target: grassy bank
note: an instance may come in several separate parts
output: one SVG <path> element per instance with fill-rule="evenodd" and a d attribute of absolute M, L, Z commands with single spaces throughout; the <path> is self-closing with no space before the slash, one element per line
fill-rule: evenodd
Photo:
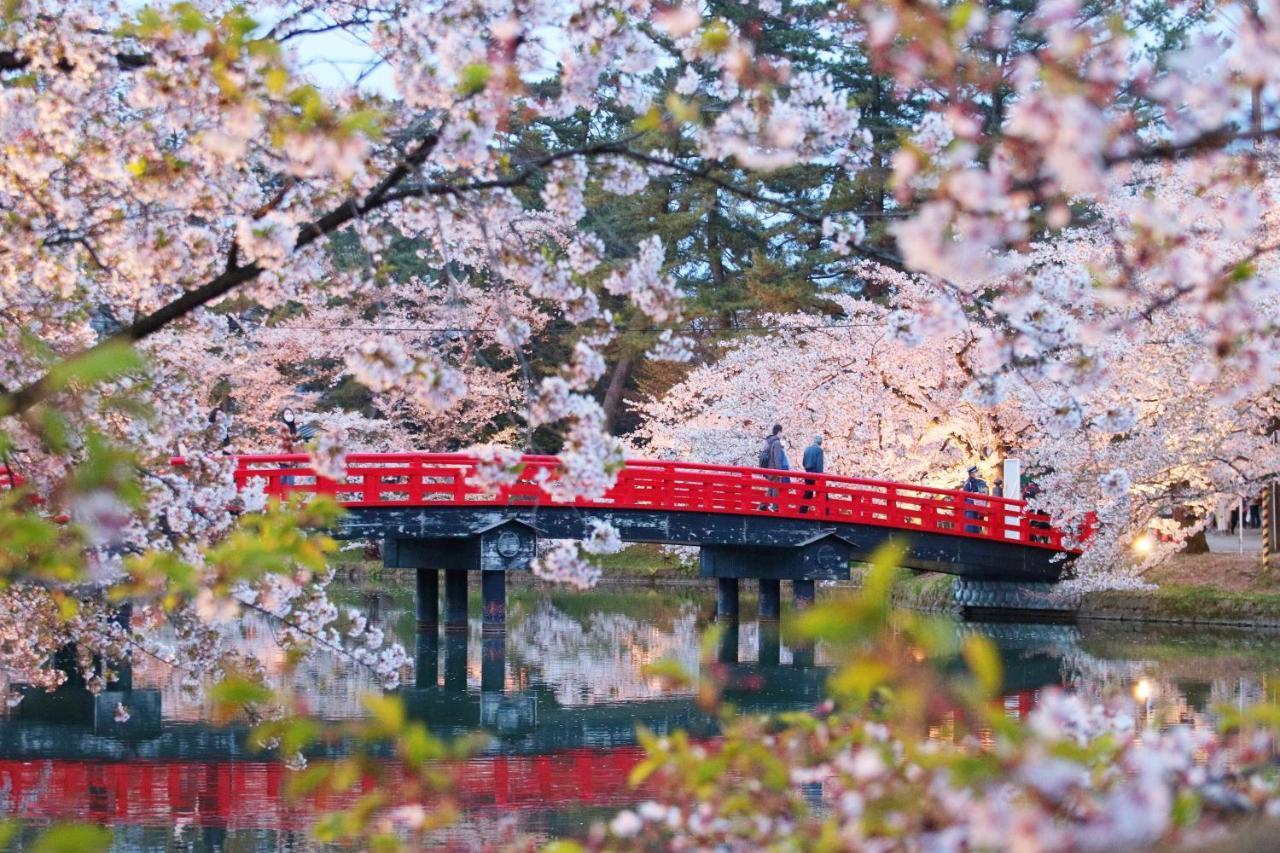
<path fill-rule="evenodd" d="M 1258 554 L 1206 554 L 1202 555 L 1179 555 L 1151 572 L 1146 579 L 1155 585 L 1154 589 L 1143 591 L 1110 591 L 1089 593 L 1082 599 L 1077 615 L 1082 620 L 1099 620 L 1280 628 L 1280 579 L 1262 571 Z M 899 606 L 922 611 L 953 611 L 951 575 L 903 571 L 894 589 L 893 600 Z M 854 568 L 854 581 L 859 582 L 860 569 Z"/>

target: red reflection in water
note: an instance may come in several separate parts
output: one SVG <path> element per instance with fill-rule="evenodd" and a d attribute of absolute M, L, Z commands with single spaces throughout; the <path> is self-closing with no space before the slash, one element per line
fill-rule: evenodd
<path fill-rule="evenodd" d="M 208 762 L 158 761 L 84 762 L 61 759 L 0 760 L 0 811 L 9 816 L 45 821 L 78 820 L 107 824 L 172 825 L 176 823 L 242 829 L 305 830 L 317 812 L 339 808 L 347 804 L 332 797 L 287 798 L 284 793 L 289 771 L 278 763 L 243 761 Z M 606 806 L 630 803 L 637 794 L 627 783 L 629 773 L 643 758 L 643 750 L 635 746 L 601 750 L 581 749 L 536 756 L 493 756 L 470 759 L 457 765 L 455 795 L 464 810 L 541 808 L 571 804 Z"/>

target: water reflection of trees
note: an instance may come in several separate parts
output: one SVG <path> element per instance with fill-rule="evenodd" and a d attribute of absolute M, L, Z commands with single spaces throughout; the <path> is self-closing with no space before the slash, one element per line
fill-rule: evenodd
<path fill-rule="evenodd" d="M 364 694 L 383 690 L 380 681 L 369 668 L 356 664 L 348 657 L 321 649 L 307 658 L 290 673 L 286 681 L 285 653 L 276 639 L 272 624 L 261 614 L 246 612 L 224 628 L 233 635 L 236 650 L 260 662 L 269 679 L 301 699 L 308 714 L 325 719 L 347 719 L 363 715 L 359 697 Z M 211 719 L 212 706 L 202 682 L 185 677 L 182 671 L 152 657 L 136 655 L 133 663 L 134 687 L 160 690 L 164 718 L 171 720 L 193 722 Z"/>
<path fill-rule="evenodd" d="M 651 699 L 666 694 L 659 679 L 644 675 L 645 666 L 661 659 L 674 659 L 692 673 L 698 670 L 701 629 L 696 606 L 685 601 L 677 606 L 666 627 L 617 612 L 594 612 L 581 619 L 569 616 L 548 600 L 539 600 L 523 619 L 508 628 L 508 654 L 510 663 L 527 670 L 531 679 L 551 690 L 559 703 L 566 706 Z"/>

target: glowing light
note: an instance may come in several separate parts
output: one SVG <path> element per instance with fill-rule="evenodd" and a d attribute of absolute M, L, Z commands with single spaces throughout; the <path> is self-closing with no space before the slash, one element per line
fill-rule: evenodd
<path fill-rule="evenodd" d="M 1132 547 L 1135 553 L 1139 556 L 1145 557 L 1151 553 L 1155 546 L 1155 542 L 1153 538 L 1150 534 L 1144 533 L 1137 538 L 1133 543 Z"/>
<path fill-rule="evenodd" d="M 1154 692 L 1154 687 L 1151 681 L 1145 678 L 1141 678 L 1135 684 L 1133 688 L 1133 692 L 1136 699 L 1140 701 L 1145 701 L 1151 698 Z"/>

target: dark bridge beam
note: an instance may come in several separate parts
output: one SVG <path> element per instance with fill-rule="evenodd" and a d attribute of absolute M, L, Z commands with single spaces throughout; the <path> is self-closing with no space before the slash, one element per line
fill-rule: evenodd
<path fill-rule="evenodd" d="M 867 560 L 881 547 L 893 541 L 906 549 L 902 567 L 943 572 L 981 580 L 1057 581 L 1068 564 L 1057 551 L 1022 544 L 924 531 L 908 531 L 881 526 L 837 522 L 829 519 L 746 516 L 689 511 L 649 510 L 551 506 L 476 507 L 443 506 L 439 507 L 353 507 L 347 512 L 337 533 L 340 537 L 416 541 L 438 541 L 473 537 L 508 522 L 518 522 L 535 531 L 535 538 L 580 539 L 589 534 L 592 520 L 608 521 L 618 529 L 624 541 L 699 546 L 735 546 L 757 548 L 790 548 L 825 532 L 834 532 L 850 543 L 852 559 Z M 446 566 L 438 563 L 405 564 L 401 567 Z"/>
<path fill-rule="evenodd" d="M 520 519 L 508 518 L 457 531 L 457 535 L 411 536 L 388 530 L 383 549 L 384 565 L 390 569 L 413 569 L 417 570 L 418 624 L 420 630 L 435 630 L 438 623 L 438 569 L 445 569 L 445 629 L 465 628 L 467 624 L 467 572 L 480 572 L 484 624 L 491 630 L 505 626 L 506 608 L 506 571 L 528 571 L 536 553 L 537 529 Z"/>

